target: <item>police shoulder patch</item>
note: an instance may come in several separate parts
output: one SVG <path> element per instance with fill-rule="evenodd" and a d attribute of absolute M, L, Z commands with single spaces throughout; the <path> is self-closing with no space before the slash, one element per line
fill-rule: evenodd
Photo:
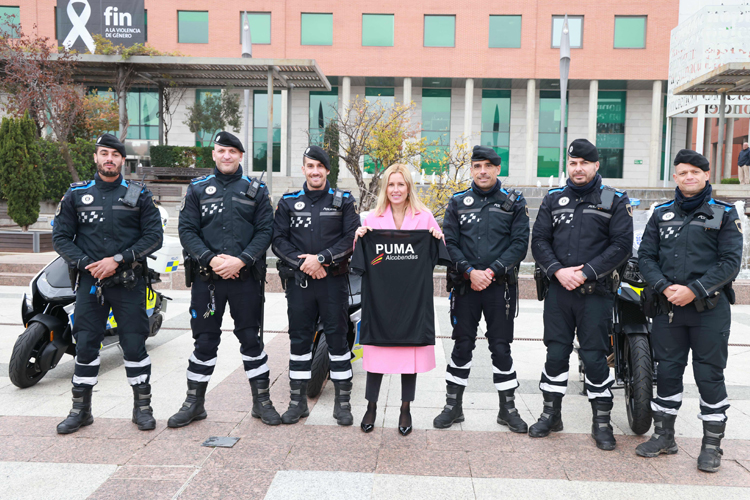
<path fill-rule="evenodd" d="M 742 233 L 743 233 L 743 230 L 741 222 L 739 219 L 735 219 L 734 221 L 739 232 Z"/>
<path fill-rule="evenodd" d="M 631 218 L 633 217 L 633 212 L 632 205 L 628 203 L 627 205 L 626 203 L 626 209 Z"/>
<path fill-rule="evenodd" d="M 60 212 L 61 214 L 62 201 L 62 199 L 58 204 L 55 212 L 55 216 L 59 216 Z"/>
<path fill-rule="evenodd" d="M 180 211 L 180 212 L 184 210 L 186 202 L 187 194 L 182 200 L 180 206 L 178 210 Z"/>

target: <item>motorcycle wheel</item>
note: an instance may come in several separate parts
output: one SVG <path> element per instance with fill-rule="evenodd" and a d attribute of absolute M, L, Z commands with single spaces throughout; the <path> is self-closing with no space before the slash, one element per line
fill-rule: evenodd
<path fill-rule="evenodd" d="M 650 403 L 653 396 L 653 366 L 649 342 L 646 335 L 638 334 L 630 334 L 624 343 L 625 353 L 625 359 L 628 365 L 628 372 L 625 378 L 625 391 L 628 421 L 633 432 L 639 435 L 646 433 L 650 429 L 652 421 Z"/>
<path fill-rule="evenodd" d="M 9 378 L 14 385 L 20 388 L 27 388 L 33 386 L 43 378 L 47 372 L 39 369 L 37 357 L 42 351 L 49 341 L 49 333 L 46 327 L 40 323 L 32 323 L 18 338 L 14 346 L 9 364 Z"/>
<path fill-rule="evenodd" d="M 324 383 L 328 377 L 330 361 L 328 354 L 328 348 L 325 335 L 322 331 L 318 331 L 318 339 L 314 348 L 313 353 L 311 373 L 311 377 L 307 387 L 307 396 L 313 398 L 317 397 L 321 391 Z"/>

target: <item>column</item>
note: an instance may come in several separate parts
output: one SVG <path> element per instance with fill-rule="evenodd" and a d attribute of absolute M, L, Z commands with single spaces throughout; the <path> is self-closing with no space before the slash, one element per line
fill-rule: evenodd
<path fill-rule="evenodd" d="M 405 77 L 403 83 L 403 104 L 407 106 L 411 104 L 412 98 L 412 79 L 409 77 Z"/>
<path fill-rule="evenodd" d="M 534 134 L 535 129 L 534 125 L 536 112 L 535 108 L 536 96 L 536 83 L 535 79 L 528 79 L 527 84 L 526 122 L 526 163 L 525 167 L 526 173 L 525 184 L 531 185 L 536 176 L 537 158 L 535 147 Z"/>
<path fill-rule="evenodd" d="M 687 121 L 687 126 L 685 144 L 685 148 L 688 149 L 693 149 L 692 145 L 693 125 L 694 121 L 692 117 L 686 119 Z"/>
<path fill-rule="evenodd" d="M 661 164 L 660 160 L 661 140 L 661 131 L 662 125 L 661 121 L 662 113 L 662 83 L 660 79 L 653 82 L 652 93 L 651 126 L 648 185 L 650 187 L 657 187 L 659 180 L 659 171 Z"/>
<path fill-rule="evenodd" d="M 598 80 L 590 80 L 589 97 L 588 124 L 588 139 L 592 144 L 596 145 L 598 101 Z"/>
<path fill-rule="evenodd" d="M 705 129 L 703 141 L 703 155 L 709 160 L 711 168 L 715 168 L 714 162 L 712 160 L 712 136 L 713 118 L 705 118 Z"/>
<path fill-rule="evenodd" d="M 286 177 L 290 175 L 290 169 L 289 158 L 287 153 L 288 149 L 287 147 L 289 140 L 288 128 L 289 116 L 289 109 L 290 105 L 289 98 L 289 91 L 286 89 L 281 89 L 281 119 L 280 158 L 280 171 L 285 173 Z"/>
<path fill-rule="evenodd" d="M 716 157 L 716 163 L 714 169 L 715 179 L 715 183 L 719 184 L 723 176 L 723 164 L 724 138 L 725 140 L 724 132 L 726 119 L 725 115 L 726 105 L 726 93 L 722 93 L 720 99 L 720 105 L 719 114 L 720 112 L 718 127 Z"/>
<path fill-rule="evenodd" d="M 734 118 L 730 117 L 727 121 L 726 128 L 725 150 L 724 173 L 724 178 L 732 178 L 733 154 L 734 126 L 735 122 Z"/>
<path fill-rule="evenodd" d="M 474 80 L 471 78 L 467 78 L 465 85 L 465 98 L 464 121 L 463 133 L 465 142 L 470 145 L 472 141 L 472 128 L 474 89 Z"/>
<path fill-rule="evenodd" d="M 705 111 L 705 105 L 699 105 L 696 120 L 696 147 L 695 151 L 701 154 L 704 154 L 704 145 L 706 128 Z"/>
<path fill-rule="evenodd" d="M 269 193 L 273 196 L 273 181 L 272 177 L 273 173 L 273 122 L 274 111 L 273 107 L 274 95 L 274 80 L 273 69 L 269 65 L 267 77 L 267 100 L 268 104 L 267 129 L 267 135 L 266 140 L 267 144 L 266 183 Z"/>
<path fill-rule="evenodd" d="M 350 104 L 351 96 L 351 78 L 347 76 L 342 78 L 342 110 L 347 110 Z"/>

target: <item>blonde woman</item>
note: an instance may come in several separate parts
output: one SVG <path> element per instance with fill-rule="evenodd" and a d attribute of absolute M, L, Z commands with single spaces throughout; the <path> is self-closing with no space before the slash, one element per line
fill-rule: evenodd
<path fill-rule="evenodd" d="M 362 430 L 367 433 L 373 431 L 376 418 L 378 396 L 383 374 L 401 374 L 402 386 L 402 402 L 399 423 L 399 432 L 406 437 L 412 430 L 410 410 L 410 402 L 414 400 L 417 374 L 427 372 L 435 368 L 434 346 L 430 345 L 414 347 L 410 346 L 388 347 L 364 345 L 363 350 L 363 367 L 367 371 L 366 396 L 368 407 L 361 424 Z M 411 174 L 407 166 L 402 164 L 393 164 L 383 174 L 377 206 L 367 217 L 356 233 L 357 238 L 364 236 L 367 231 L 374 229 L 417 230 L 428 230 L 435 238 L 442 239 L 443 235 L 433 215 L 419 199 Z"/>

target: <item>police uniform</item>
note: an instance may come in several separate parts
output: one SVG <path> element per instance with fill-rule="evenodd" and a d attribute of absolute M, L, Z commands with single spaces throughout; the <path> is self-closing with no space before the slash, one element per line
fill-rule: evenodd
<path fill-rule="evenodd" d="M 743 247 L 742 227 L 736 209 L 731 205 L 711 198 L 712 186 L 707 182 L 703 192 L 687 199 L 676 187 L 676 199 L 656 207 L 646 227 L 638 253 L 640 272 L 655 292 L 657 314 L 653 321 L 652 344 L 657 365 L 657 393 L 651 404 L 656 432 L 650 441 L 639 445 L 637 452 L 643 456 L 655 456 L 661 453 L 674 453 L 678 450 L 674 440 L 674 423 L 683 398 L 683 375 L 690 349 L 692 353 L 694 377 L 700 394 L 700 413 L 698 417 L 703 422 L 704 438 L 698 466 L 701 470 L 712 472 L 719 469 L 721 451 L 719 446 L 725 430 L 726 412 L 729 407 L 723 372 L 727 362 L 728 341 L 730 330 L 730 304 L 734 302 L 734 293 L 730 285 L 739 273 Z M 663 292 L 673 284 L 688 286 L 695 296 L 694 302 L 681 307 L 667 302 Z M 691 150 L 681 150 L 675 158 L 675 165 L 686 163 L 708 171 L 708 160 Z"/>
<path fill-rule="evenodd" d="M 259 332 L 262 320 L 263 284 L 265 280 L 265 254 L 272 240 L 273 212 L 267 187 L 256 179 L 244 175 L 239 165 L 234 174 L 223 174 L 216 168 L 213 174 L 194 179 L 189 186 L 180 210 L 179 227 L 180 240 L 191 261 L 186 272 L 191 272 L 192 283 L 190 311 L 195 350 L 189 359 L 187 373 L 188 397 L 181 410 L 168 421 L 169 427 L 181 427 L 206 416 L 204 405 L 205 392 L 217 361 L 217 352 L 221 337 L 221 325 L 227 302 L 234 322 L 234 334 L 239 340 L 244 369 L 250 383 L 254 401 L 252 415 L 270 425 L 280 425 L 280 417 L 273 407 L 268 391 L 269 369 Z M 245 265 L 235 279 L 223 279 L 211 270 L 210 262 L 221 253 L 239 258 Z M 216 145 L 234 148 L 244 153 L 240 140 L 228 132 L 220 132 L 214 141 Z"/>
<path fill-rule="evenodd" d="M 327 181 L 323 190 L 309 190 L 306 182 L 302 190 L 284 195 L 278 204 L 274 221 L 273 251 L 281 261 L 280 273 L 285 283 L 288 311 L 290 346 L 289 376 L 292 396 L 289 409 L 282 417 L 284 423 L 294 423 L 307 414 L 306 386 L 311 377 L 313 340 L 318 318 L 322 321 L 328 347 L 330 363 L 330 377 L 336 387 L 335 415 L 342 413 L 337 419 L 341 425 L 352 425 L 349 400 L 352 375 L 350 360 L 351 354 L 347 339 L 348 325 L 347 309 L 349 297 L 348 260 L 352 253 L 355 233 L 360 224 L 354 198 L 349 192 L 332 189 Z M 327 266 L 328 276 L 322 279 L 313 279 L 299 270 L 304 260 L 298 257 L 303 254 L 318 255 L 318 261 Z M 320 147 L 310 145 L 305 152 L 305 156 L 321 162 L 329 169 L 328 156 Z M 284 280 L 285 270 L 297 275 Z"/>
<path fill-rule="evenodd" d="M 153 201 L 150 191 L 139 184 L 128 182 L 120 174 L 114 182 L 106 182 L 96 173 L 94 180 L 73 183 L 58 206 L 53 227 L 53 244 L 56 251 L 79 272 L 74 322 L 72 332 L 76 340 L 76 351 L 73 384 L 73 409 L 70 416 L 57 428 L 60 433 L 75 432 L 82 425 L 88 425 L 94 421 L 91 415 L 91 393 L 98 380 L 100 361 L 99 351 L 104 335 L 110 307 L 118 324 L 118 330 L 128 382 L 133 387 L 135 402 L 133 421 L 141 420 L 138 427 L 154 429 L 150 405 L 150 384 L 151 362 L 145 347 L 145 341 L 149 334 L 149 323 L 146 310 L 145 258 L 161 247 L 163 236 L 160 213 Z M 85 267 L 108 257 L 113 257 L 121 264 L 113 277 L 97 281 Z M 115 149 L 125 156 L 124 146 L 113 135 L 105 134 L 97 140 L 97 146 Z M 128 282 L 122 283 L 119 276 L 124 272 L 130 274 Z"/>
<path fill-rule="evenodd" d="M 487 322 L 487 338 L 492 356 L 493 380 L 500 397 L 500 411 L 497 421 L 515 432 L 527 432 L 527 425 L 520 417 L 514 403 L 514 391 L 519 385 L 513 364 L 510 347 L 513 337 L 518 295 L 517 280 L 518 265 L 527 254 L 529 235 L 529 219 L 526 201 L 520 192 L 503 188 L 497 179 L 495 186 L 484 192 L 473 183 L 471 188 L 453 195 L 447 206 L 443 228 L 446 244 L 453 263 L 455 281 L 451 295 L 451 319 L 455 344 L 446 370 L 447 392 L 447 405 L 433 423 L 436 428 L 447 428 L 454 422 L 463 420 L 462 395 L 468 381 L 479 322 L 483 313 Z M 489 269 L 494 273 L 493 283 L 481 291 L 471 290 L 469 275 L 473 270 L 483 271 Z M 474 146 L 471 161 L 489 160 L 494 165 L 500 166 L 500 157 L 490 147 Z"/>
<path fill-rule="evenodd" d="M 576 334 L 580 343 L 579 353 L 585 368 L 585 389 L 594 413 L 592 434 L 599 448 L 610 450 L 616 446 L 609 421 L 613 398 L 610 388 L 614 380 L 607 363 L 608 345 L 608 326 L 611 316 L 614 289 L 619 281 L 618 269 L 626 263 L 632 251 L 633 235 L 632 210 L 627 194 L 604 185 L 597 173 L 589 185 L 578 187 L 568 179 L 567 186 L 550 190 L 543 200 L 533 227 L 531 249 L 535 260 L 550 283 L 544 306 L 544 342 L 547 348 L 547 356 L 539 386 L 544 398 L 544 412 L 537 423 L 528 430 L 531 437 L 543 437 L 554 431 L 562 430 L 561 403 L 568 384 L 569 360 Z M 558 282 L 554 274 L 559 269 L 582 265 L 586 283 L 570 292 Z M 595 146 L 584 138 L 572 142 L 568 151 L 569 156 L 592 162 L 598 161 L 598 153 Z"/>

